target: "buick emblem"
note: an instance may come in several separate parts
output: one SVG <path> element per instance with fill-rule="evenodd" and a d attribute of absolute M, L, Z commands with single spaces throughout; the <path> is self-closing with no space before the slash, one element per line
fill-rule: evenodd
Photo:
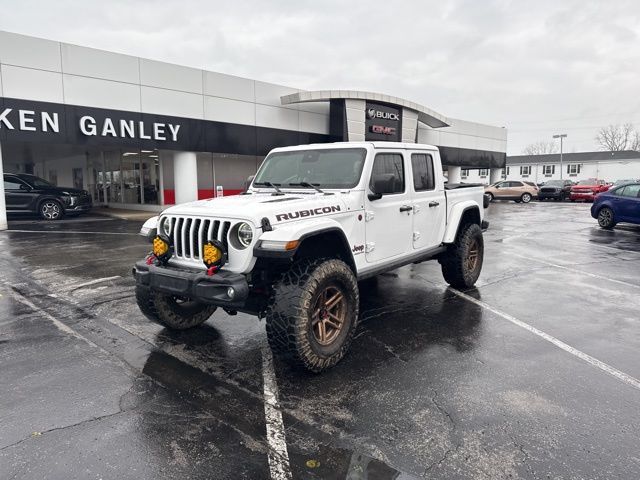
<path fill-rule="evenodd" d="M 376 114 L 376 110 L 373 108 L 369 108 L 367 111 L 367 115 L 369 119 L 375 118 Z"/>

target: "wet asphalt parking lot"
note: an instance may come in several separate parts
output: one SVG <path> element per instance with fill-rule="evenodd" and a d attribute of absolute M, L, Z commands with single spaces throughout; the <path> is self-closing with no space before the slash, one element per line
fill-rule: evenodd
<path fill-rule="evenodd" d="M 273 360 L 265 346 L 264 322 L 242 314 L 231 317 L 219 311 L 201 328 L 176 334 L 148 321 L 136 308 L 130 269 L 150 248 L 136 235 L 141 223 L 91 215 L 50 224 L 28 219 L 11 220 L 9 232 L 0 232 L 0 479 L 310 478 L 371 479 L 450 478 L 640 478 L 640 227 L 622 226 L 611 232 L 600 230 L 584 204 L 496 203 L 486 210 L 491 226 L 485 235 L 485 264 L 476 288 L 462 293 L 445 287 L 437 262 L 408 266 L 361 285 L 361 323 L 350 352 L 338 366 L 320 376 L 299 372 Z"/>

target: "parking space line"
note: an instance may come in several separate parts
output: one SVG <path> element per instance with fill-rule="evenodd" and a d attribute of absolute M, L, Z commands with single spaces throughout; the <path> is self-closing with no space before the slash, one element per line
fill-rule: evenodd
<path fill-rule="evenodd" d="M 106 235 L 126 235 L 130 236 L 132 235 L 137 236 L 140 235 L 136 233 L 116 232 L 102 232 L 80 231 L 75 231 L 67 230 L 63 231 L 47 230 L 36 231 L 30 230 L 25 230 L 12 229 L 4 231 L 10 233 L 14 232 L 19 233 L 47 234 L 83 234 Z"/>
<path fill-rule="evenodd" d="M 459 297 L 464 299 L 480 307 L 485 309 L 506 320 L 540 337 L 561 349 L 573 355 L 616 378 L 621 381 L 639 390 L 640 390 L 640 380 L 633 377 L 589 355 L 534 327 L 512 316 L 497 309 L 486 303 L 456 289 L 450 287 L 450 291 Z"/>
<path fill-rule="evenodd" d="M 265 340 L 261 348 L 263 368 L 263 381 L 264 399 L 267 439 L 269 448 L 268 453 L 268 460 L 272 479 L 277 480 L 288 480 L 292 479 L 292 475 L 289 460 L 283 420 L 279 402 L 279 397 L 276 376 L 273 361 L 272 353 L 269 346 Z"/>
<path fill-rule="evenodd" d="M 518 257 L 523 259 L 535 261 L 545 265 L 579 274 L 623 285 L 628 286 L 635 288 L 640 288 L 640 285 L 635 284 L 627 282 L 620 280 L 610 278 L 600 275 L 569 267 L 549 262 L 530 256 L 526 256 L 522 255 L 512 252 L 504 252 L 510 255 Z"/>

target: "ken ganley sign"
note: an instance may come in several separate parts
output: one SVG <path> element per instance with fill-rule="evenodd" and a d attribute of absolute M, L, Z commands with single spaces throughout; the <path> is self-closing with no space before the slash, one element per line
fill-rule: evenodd
<path fill-rule="evenodd" d="M 111 116 L 81 115 L 77 121 L 77 130 L 82 136 L 91 137 L 130 139 L 177 142 L 180 131 L 181 125 L 167 122 L 151 122 L 143 120 L 135 120 L 123 118 L 112 118 Z M 0 130 L 42 133 L 60 133 L 62 124 L 60 112 L 9 108 L 0 108 Z"/>

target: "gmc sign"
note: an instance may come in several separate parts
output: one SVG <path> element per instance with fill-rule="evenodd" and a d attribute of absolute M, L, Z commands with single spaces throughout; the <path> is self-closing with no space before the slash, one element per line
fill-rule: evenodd
<path fill-rule="evenodd" d="M 400 133 L 402 129 L 401 107 L 393 106 L 389 104 L 370 102 L 366 102 L 365 113 L 365 140 L 370 141 L 400 141 Z"/>

